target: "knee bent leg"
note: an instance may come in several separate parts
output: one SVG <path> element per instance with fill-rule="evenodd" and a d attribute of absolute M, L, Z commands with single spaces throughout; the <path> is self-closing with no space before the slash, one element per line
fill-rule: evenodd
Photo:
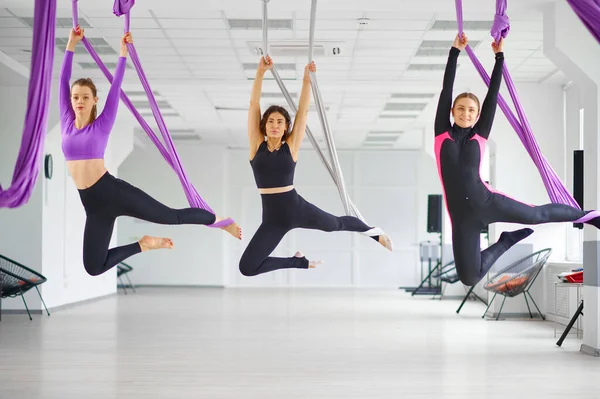
<path fill-rule="evenodd" d="M 88 259 L 84 259 L 84 267 L 87 273 L 92 276 L 97 276 L 103 273 L 105 268 L 103 263 L 99 261 L 95 261 Z"/>
<path fill-rule="evenodd" d="M 239 269 L 242 275 L 249 277 L 257 275 L 256 271 L 257 269 L 256 265 L 254 263 L 242 256 L 239 263 Z"/>

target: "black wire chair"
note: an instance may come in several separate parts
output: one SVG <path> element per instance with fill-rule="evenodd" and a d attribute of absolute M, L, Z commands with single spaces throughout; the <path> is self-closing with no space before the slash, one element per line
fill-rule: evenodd
<path fill-rule="evenodd" d="M 31 314 L 28 308 L 24 295 L 30 289 L 35 288 L 48 315 L 50 314 L 42 297 L 37 286 L 47 281 L 45 277 L 39 273 L 7 257 L 0 255 L 0 321 L 1 319 L 1 306 L 2 298 L 21 296 L 30 319 L 32 320 Z"/>
<path fill-rule="evenodd" d="M 439 273 L 433 275 L 433 278 L 439 279 L 443 282 L 449 284 L 453 284 L 460 281 L 456 268 L 454 260 L 448 263 L 442 267 Z M 470 297 L 474 297 L 476 301 L 479 300 L 483 303 L 487 305 L 486 301 L 473 292 L 475 286 L 471 286 L 465 295 L 460 305 L 456 311 L 457 314 L 459 314 L 462 308 L 465 303 Z M 440 300 L 443 295 L 443 290 L 440 297 Z"/>
<path fill-rule="evenodd" d="M 119 279 L 121 288 L 123 288 L 125 294 L 127 295 L 126 285 L 123 282 L 122 278 L 123 276 L 128 280 L 129 284 L 129 285 L 133 290 L 135 294 L 136 292 L 135 288 L 130 279 L 128 275 L 128 273 L 132 271 L 133 269 L 131 266 L 125 263 L 122 262 L 117 265 L 117 278 Z"/>
<path fill-rule="evenodd" d="M 508 266 L 489 279 L 484 286 L 484 289 L 494 293 L 494 295 L 482 317 L 484 318 L 489 308 L 498 294 L 504 296 L 503 302 L 496 318 L 498 320 L 507 297 L 514 297 L 520 294 L 524 295 L 526 304 L 531 318 L 533 317 L 527 297 L 528 294 L 542 319 L 545 320 L 545 316 L 541 312 L 534 300 L 529 291 L 548 259 L 552 251 L 550 247 L 529 255 Z"/>

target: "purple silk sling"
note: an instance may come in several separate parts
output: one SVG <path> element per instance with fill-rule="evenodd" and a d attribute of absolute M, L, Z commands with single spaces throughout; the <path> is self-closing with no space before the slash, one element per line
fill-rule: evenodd
<path fill-rule="evenodd" d="M 43 157 L 44 141 L 46 135 L 48 120 L 54 58 L 56 15 L 56 0 L 35 0 L 32 51 L 26 113 L 20 150 L 17 159 L 10 187 L 4 190 L 0 184 L 0 208 L 16 208 L 27 203 L 34 189 Z"/>
<path fill-rule="evenodd" d="M 129 54 L 148 98 L 152 112 L 162 136 L 166 144 L 166 148 L 143 118 L 135 108 L 125 93 L 121 89 L 120 98 L 135 117 L 163 157 L 176 173 L 181 183 L 190 206 L 203 209 L 215 213 L 201 197 L 190 181 L 182 165 L 151 88 L 142 68 L 138 55 L 133 44 L 128 44 Z M 129 13 L 135 2 L 134 0 L 115 0 L 113 11 L 117 16 L 125 15 L 125 32 L 129 32 L 130 18 Z M 84 46 L 107 78 L 112 83 L 113 77 L 89 42 L 84 36 L 83 41 Z M 73 26 L 76 27 L 78 23 L 77 0 L 72 0 Z M 235 223 L 229 218 L 208 226 L 218 228 Z"/>
<path fill-rule="evenodd" d="M 569 205 L 580 209 L 578 204 L 543 155 L 536 141 L 518 96 L 515 86 L 505 63 L 503 71 L 503 75 L 517 112 L 518 119 L 514 114 L 502 96 L 498 93 L 498 104 L 514 129 L 537 167 L 549 196 L 552 202 Z M 506 37 L 510 29 L 509 20 L 506 13 L 507 0 L 496 0 L 496 12 L 491 30 L 492 37 L 497 41 L 502 37 Z M 478 72 L 488 87 L 490 82 L 490 78 L 471 48 L 467 46 L 466 51 Z M 457 17 L 458 30 L 459 34 L 463 34 L 462 0 L 455 0 Z M 600 212 L 593 211 L 574 222 L 585 222 L 600 216 Z"/>
<path fill-rule="evenodd" d="M 567 2 L 578 16 L 590 32 L 600 44 L 600 0 L 567 0 Z"/>

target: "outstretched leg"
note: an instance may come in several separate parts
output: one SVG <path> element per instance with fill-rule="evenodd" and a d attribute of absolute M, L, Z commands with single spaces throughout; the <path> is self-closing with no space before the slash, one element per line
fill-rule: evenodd
<path fill-rule="evenodd" d="M 552 203 L 539 206 L 532 206 L 520 202 L 501 194 L 493 194 L 492 206 L 486 210 L 485 216 L 487 223 L 499 222 L 518 223 L 522 224 L 535 225 L 544 223 L 561 222 L 572 222 L 584 216 L 588 212 L 563 204 L 556 204 Z"/>
<path fill-rule="evenodd" d="M 253 276 L 281 269 L 297 268 L 306 269 L 309 265 L 309 261 L 304 257 L 295 256 L 286 258 L 272 257 L 269 256 L 277 246 L 283 237 L 289 230 L 285 227 L 263 223 L 258 229 L 242 255 L 239 264 L 240 272 L 245 276 Z"/>
<path fill-rule="evenodd" d="M 116 183 L 116 190 L 120 204 L 119 214 L 125 216 L 129 216 L 154 223 L 171 225 L 190 224 L 208 225 L 222 219 L 208 211 L 198 208 L 193 208 L 175 209 L 168 207 L 156 200 L 140 189 L 120 179 L 115 179 Z M 222 228 L 238 239 L 241 238 L 241 230 L 238 225 L 234 224 Z"/>
<path fill-rule="evenodd" d="M 115 179 L 116 199 L 118 202 L 118 214 L 132 217 L 154 223 L 171 225 L 190 224 L 196 224 L 205 225 L 214 223 L 216 219 L 215 215 L 203 209 L 195 208 L 174 209 L 166 206 L 153 198 L 140 189 L 120 179 Z"/>
<path fill-rule="evenodd" d="M 511 232 L 503 232 L 497 242 L 483 251 L 480 250 L 480 237 L 481 231 L 484 225 L 478 221 L 464 221 L 453 224 L 453 232 L 452 236 L 454 257 L 457 273 L 462 283 L 469 286 L 477 284 L 488 272 L 497 260 L 509 249 L 515 244 L 529 235 L 534 231 L 527 228 L 518 230 Z"/>
<path fill-rule="evenodd" d="M 352 216 L 335 216 L 324 211 L 300 197 L 300 206 L 297 212 L 294 216 L 296 221 L 296 225 L 301 228 L 319 230 L 328 232 L 339 231 L 348 231 L 365 233 L 375 229 L 367 225 L 361 220 Z M 369 236 L 385 247 L 391 250 L 391 240 L 385 234 L 378 234 Z"/>

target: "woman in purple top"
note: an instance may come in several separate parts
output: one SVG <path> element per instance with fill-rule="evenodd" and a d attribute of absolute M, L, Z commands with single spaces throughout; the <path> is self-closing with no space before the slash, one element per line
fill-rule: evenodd
<path fill-rule="evenodd" d="M 503 222 L 533 225 L 544 223 L 575 221 L 589 212 L 561 204 L 549 204 L 538 206 L 524 204 L 494 190 L 482 181 L 479 173 L 483 152 L 492 128 L 502 76 L 504 58 L 502 38 L 499 43 L 493 42 L 492 47 L 495 57 L 495 63 L 486 97 L 481 107 L 478 98 L 471 93 L 460 93 L 452 103 L 452 94 L 458 56 L 468 43 L 467 36 L 457 36 L 450 50 L 435 120 L 435 150 L 439 174 L 444 190 L 446 204 L 452 224 L 452 235 L 454 259 L 459 278 L 466 285 L 474 285 L 483 278 L 499 257 L 515 244 L 530 235 L 534 230 L 525 228 L 510 232 L 504 232 L 500 235 L 499 240 L 484 251 L 480 252 L 480 233 L 487 224 L 498 222 Z M 600 218 L 595 218 L 585 222 L 600 228 Z M 450 113 L 454 119 L 454 125 L 450 121 Z"/>
<path fill-rule="evenodd" d="M 97 94 L 95 84 L 89 79 L 79 79 L 69 85 L 71 74 L 74 49 L 84 36 L 84 30 L 79 27 L 71 30 L 60 75 L 59 92 L 59 103 L 62 138 L 62 147 L 70 174 L 78 190 L 87 216 L 83 244 L 83 260 L 86 271 L 93 276 L 100 275 L 128 257 L 143 251 L 162 248 L 174 248 L 171 239 L 145 236 L 137 242 L 110 249 L 109 245 L 115 221 L 118 216 L 128 216 L 160 224 L 212 224 L 223 219 L 205 210 L 196 208 L 172 209 L 160 203 L 139 189 L 120 179 L 114 177 L 107 171 L 103 159 L 109 136 L 115 121 L 126 63 L 127 44 L 133 42 L 130 33 L 125 34 L 121 40 L 120 53 L 114 76 L 102 113 L 97 115 Z M 235 237 L 241 240 L 241 230 L 236 223 L 222 228 Z"/>

